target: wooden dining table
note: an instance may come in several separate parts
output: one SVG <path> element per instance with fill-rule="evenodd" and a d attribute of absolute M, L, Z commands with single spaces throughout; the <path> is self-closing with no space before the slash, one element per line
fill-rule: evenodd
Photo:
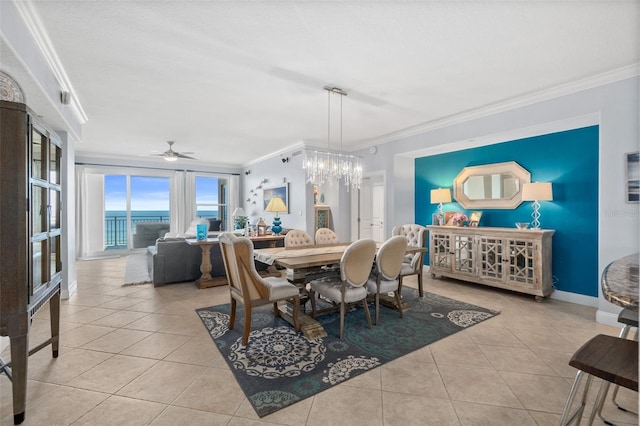
<path fill-rule="evenodd" d="M 306 293 L 306 285 L 311 278 L 317 278 L 327 271 L 321 268 L 339 264 L 345 250 L 352 243 L 342 243 L 333 245 L 317 245 L 298 247 L 281 247 L 258 249 L 254 249 L 254 259 L 266 264 L 275 271 L 276 265 L 286 269 L 286 275 L 288 280 L 299 287 L 302 293 Z M 301 306 L 302 311 L 297 314 L 301 324 L 301 329 L 308 338 L 326 337 L 326 333 L 319 323 L 306 314 L 304 302 Z M 395 301 L 391 298 L 381 297 L 380 304 L 387 305 L 393 308 L 407 310 L 409 305 L 403 303 L 400 307 L 395 306 Z M 427 250 L 423 247 L 407 247 L 408 254 Z M 377 242 L 377 249 L 381 246 L 382 242 Z M 286 314 L 283 318 L 288 319 Z"/>

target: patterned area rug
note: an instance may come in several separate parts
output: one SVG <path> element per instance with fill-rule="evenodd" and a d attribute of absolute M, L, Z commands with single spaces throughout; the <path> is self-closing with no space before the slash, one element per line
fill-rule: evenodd
<path fill-rule="evenodd" d="M 381 306 L 380 325 L 368 329 L 362 306 L 354 308 L 346 315 L 344 339 L 339 340 L 339 313 L 326 314 L 317 318 L 327 332 L 327 337 L 309 340 L 302 334 L 295 333 L 294 328 L 280 318 L 275 318 L 270 305 L 254 309 L 251 333 L 247 347 L 241 344 L 244 321 L 243 308 L 239 304 L 234 330 L 228 330 L 230 304 L 220 305 L 196 310 L 234 374 L 236 379 L 258 415 L 262 417 L 425 346 L 438 340 L 497 315 L 498 312 L 426 292 L 424 298 L 417 297 L 417 289 L 403 288 L 403 299 L 412 308 L 400 318 L 397 311 Z M 375 313 L 374 305 L 370 304 L 372 321 Z"/>

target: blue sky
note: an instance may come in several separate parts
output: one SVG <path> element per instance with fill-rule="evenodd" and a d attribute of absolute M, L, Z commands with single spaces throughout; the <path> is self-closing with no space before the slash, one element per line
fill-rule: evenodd
<path fill-rule="evenodd" d="M 169 211 L 169 197 L 170 179 L 162 177 L 153 177 L 131 176 L 131 207 L 132 211 L 146 210 L 154 210 Z M 126 176 L 122 175 L 106 175 L 104 180 L 105 190 L 105 210 L 110 211 L 121 211 L 126 210 Z M 196 185 L 197 203 L 216 203 L 218 199 L 218 195 L 217 178 L 196 177 Z"/>

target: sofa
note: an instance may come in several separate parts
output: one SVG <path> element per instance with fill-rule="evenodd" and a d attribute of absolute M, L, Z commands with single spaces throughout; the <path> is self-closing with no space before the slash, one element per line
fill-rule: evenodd
<path fill-rule="evenodd" d="M 158 239 L 154 245 L 147 248 L 147 265 L 155 287 L 171 283 L 186 282 L 194 281 L 202 275 L 200 269 L 202 258 L 202 249 L 198 246 L 190 245 L 182 238 L 165 237 Z M 212 277 L 226 278 L 226 274 L 219 244 L 213 244 L 210 250 L 210 261 L 212 268 L 211 273 Z M 267 248 L 269 243 L 264 241 L 255 241 L 254 248 Z M 256 261 L 256 268 L 259 272 L 267 269 L 267 265 Z M 282 246 L 284 241 L 278 241 L 277 245 Z"/>
<path fill-rule="evenodd" d="M 133 234 L 133 248 L 144 248 L 154 244 L 157 239 L 164 236 L 170 229 L 170 222 L 136 222 Z"/>

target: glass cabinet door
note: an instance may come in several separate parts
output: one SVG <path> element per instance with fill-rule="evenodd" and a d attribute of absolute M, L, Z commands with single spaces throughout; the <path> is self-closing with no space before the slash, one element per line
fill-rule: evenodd
<path fill-rule="evenodd" d="M 46 294 L 49 288 L 60 281 L 62 268 L 61 250 L 61 167 L 62 149 L 54 133 L 49 131 L 35 119 L 31 116 L 30 147 L 30 177 L 29 181 L 30 201 L 30 255 L 31 261 L 30 270 L 29 303 L 35 303 Z"/>

